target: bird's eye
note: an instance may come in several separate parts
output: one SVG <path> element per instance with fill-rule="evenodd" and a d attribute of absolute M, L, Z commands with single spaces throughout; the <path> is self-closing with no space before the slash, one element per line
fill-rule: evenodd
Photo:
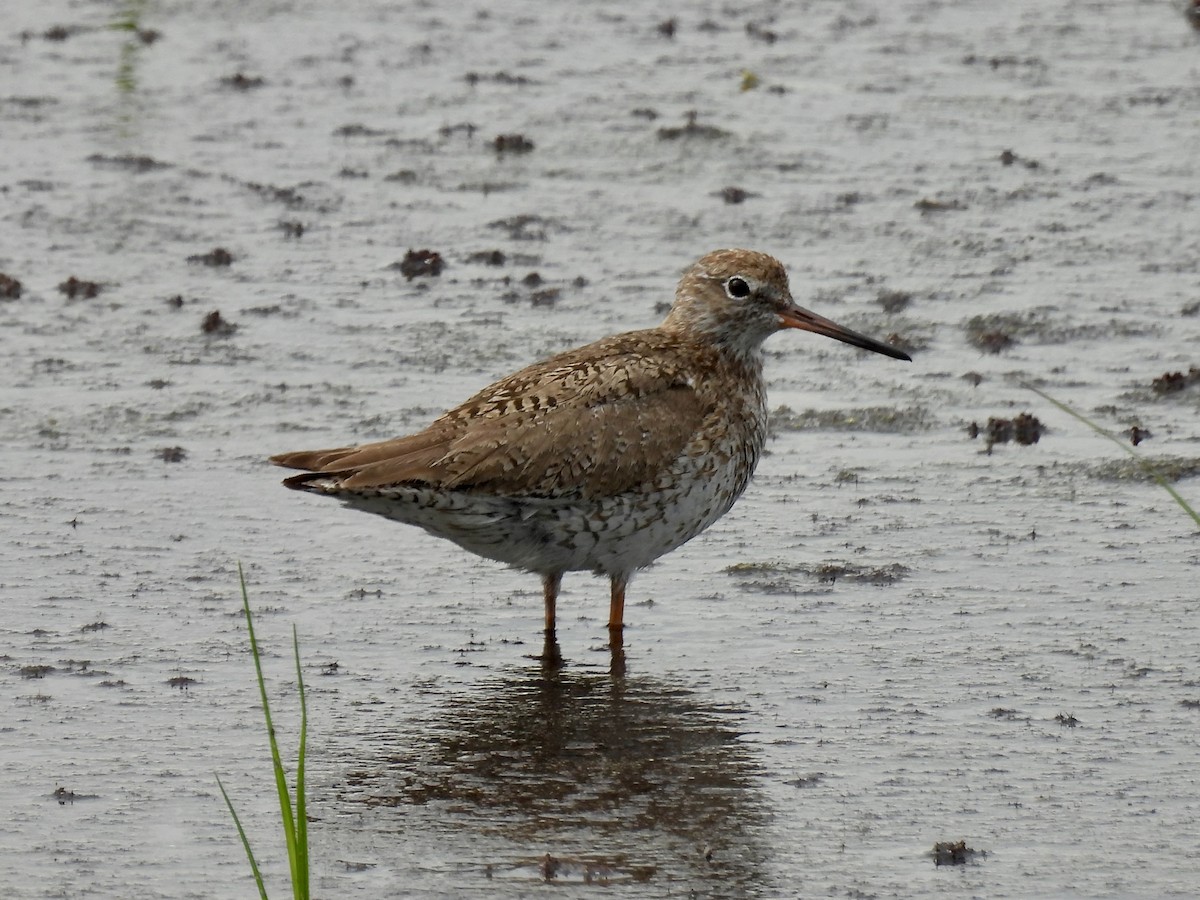
<path fill-rule="evenodd" d="M 730 298 L 737 299 L 742 299 L 750 295 L 751 289 L 747 281 L 740 277 L 735 276 L 728 279 L 725 284 L 726 293 Z"/>

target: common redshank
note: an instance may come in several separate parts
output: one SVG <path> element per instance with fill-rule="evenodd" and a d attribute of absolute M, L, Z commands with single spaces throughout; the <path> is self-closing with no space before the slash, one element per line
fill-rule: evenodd
<path fill-rule="evenodd" d="M 768 424 L 761 344 L 782 329 L 802 329 L 897 359 L 911 360 L 907 353 L 830 321 L 794 304 L 783 264 L 765 253 L 729 248 L 702 257 L 681 278 L 670 313 L 658 327 L 613 336 L 553 356 L 497 381 L 415 434 L 357 446 L 285 453 L 270 458 L 274 464 L 304 471 L 283 481 L 287 487 L 334 497 L 349 506 L 420 527 L 471 552 L 541 576 L 548 649 L 554 639 L 557 596 L 564 572 L 589 571 L 610 578 L 609 644 L 620 646 L 627 583 L 633 574 L 698 535 L 726 513 L 748 485 L 764 445 Z"/>

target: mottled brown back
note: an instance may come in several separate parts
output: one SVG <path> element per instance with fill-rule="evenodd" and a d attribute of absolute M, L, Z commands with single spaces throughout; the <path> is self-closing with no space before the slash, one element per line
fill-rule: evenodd
<path fill-rule="evenodd" d="M 416 434 L 361 446 L 280 454 L 271 460 L 281 466 L 309 470 L 285 482 L 296 488 L 316 479 L 337 478 L 337 489 L 356 490 L 417 483 L 448 489 L 530 497 L 603 496 L 627 490 L 654 478 L 675 460 L 702 425 L 711 407 L 696 392 L 696 367 L 714 363 L 706 351 L 658 329 L 611 337 L 528 367 L 488 387 Z"/>

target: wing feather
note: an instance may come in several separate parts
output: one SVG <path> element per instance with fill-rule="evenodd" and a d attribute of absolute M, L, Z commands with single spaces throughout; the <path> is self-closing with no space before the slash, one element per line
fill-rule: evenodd
<path fill-rule="evenodd" d="M 555 357 L 494 383 L 417 434 L 358 446 L 281 454 L 271 459 L 278 465 L 336 476 L 338 489 L 351 490 L 383 487 L 403 483 L 422 483 L 454 490 L 477 490 L 517 496 L 601 495 L 625 491 L 654 478 L 680 455 L 710 412 L 680 356 L 661 346 L 649 353 L 627 334 Z M 295 475 L 288 483 L 299 488 L 312 478 Z"/>

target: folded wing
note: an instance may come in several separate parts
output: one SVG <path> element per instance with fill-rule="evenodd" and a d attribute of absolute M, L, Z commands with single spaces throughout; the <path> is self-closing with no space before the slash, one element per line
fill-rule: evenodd
<path fill-rule="evenodd" d="M 335 479 L 334 490 L 361 490 L 401 484 L 425 484 L 446 489 L 531 497 L 598 496 L 618 493 L 655 478 L 682 453 L 709 413 L 682 366 L 659 354 L 651 361 L 614 339 L 593 346 L 585 360 L 572 351 L 498 381 L 416 434 L 353 447 L 287 453 L 271 458 L 275 464 L 307 471 L 284 481 L 290 487 L 302 488 L 310 481 Z"/>

